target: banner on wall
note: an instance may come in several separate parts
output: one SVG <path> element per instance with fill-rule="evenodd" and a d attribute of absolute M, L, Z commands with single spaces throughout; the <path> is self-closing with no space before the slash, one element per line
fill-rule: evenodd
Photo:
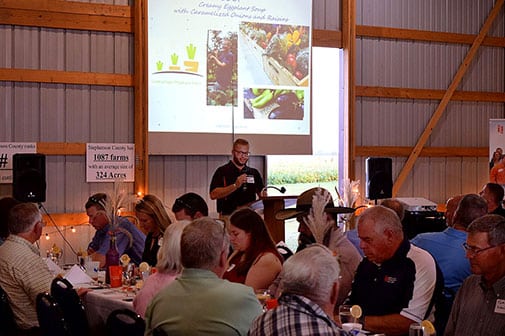
<path fill-rule="evenodd" d="M 490 170 L 493 164 L 492 164 L 494 153 L 497 152 L 501 153 L 503 156 L 503 150 L 505 147 L 505 119 L 490 119 L 489 136 L 490 136 L 489 141 L 489 150 Z"/>
<path fill-rule="evenodd" d="M 37 150 L 35 142 L 0 142 L 0 183 L 5 184 L 9 184 L 13 182 L 13 155 L 17 153 L 36 153 Z"/>
<path fill-rule="evenodd" d="M 505 164 L 501 164 L 500 161 L 504 154 L 503 151 L 505 148 L 505 119 L 490 119 L 489 134 L 489 181 L 500 184 L 505 185 Z"/>
<path fill-rule="evenodd" d="M 134 144 L 100 143 L 88 143 L 86 153 L 86 182 L 113 182 L 119 180 L 125 182 L 134 182 L 134 162 L 135 157 L 134 150 Z"/>

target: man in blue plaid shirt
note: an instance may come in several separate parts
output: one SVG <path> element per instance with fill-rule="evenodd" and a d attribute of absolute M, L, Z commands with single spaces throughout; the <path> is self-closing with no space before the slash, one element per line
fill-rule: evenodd
<path fill-rule="evenodd" d="M 349 334 L 339 328 L 332 318 L 335 303 L 337 299 L 338 291 L 339 264 L 329 249 L 322 245 L 314 244 L 288 258 L 282 268 L 280 286 L 282 293 L 278 301 L 279 306 L 260 315 L 253 323 L 248 335 L 331 335 L 344 336 Z"/>

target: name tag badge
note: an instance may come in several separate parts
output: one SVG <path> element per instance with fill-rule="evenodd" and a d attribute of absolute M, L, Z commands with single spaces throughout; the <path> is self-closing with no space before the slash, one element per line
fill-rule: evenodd
<path fill-rule="evenodd" d="M 498 172 L 503 172 L 504 169 L 500 169 L 502 168 L 498 169 Z"/>
<path fill-rule="evenodd" d="M 505 299 L 497 299 L 496 302 L 495 308 L 494 312 L 500 314 L 505 314 Z"/>
<path fill-rule="evenodd" d="M 255 183 L 254 176 L 252 175 L 247 175 L 247 183 L 252 184 L 254 184 Z"/>

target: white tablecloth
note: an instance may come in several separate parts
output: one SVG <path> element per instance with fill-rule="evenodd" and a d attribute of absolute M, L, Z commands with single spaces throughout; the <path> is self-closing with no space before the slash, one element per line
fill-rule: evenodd
<path fill-rule="evenodd" d="M 106 326 L 107 318 L 111 312 L 117 309 L 128 309 L 133 310 L 133 303 L 132 303 L 134 295 L 132 292 L 123 290 L 121 288 L 115 289 L 106 288 L 108 289 L 91 289 L 83 298 L 83 302 L 86 308 L 89 323 L 91 332 L 90 335 L 107 335 Z"/>

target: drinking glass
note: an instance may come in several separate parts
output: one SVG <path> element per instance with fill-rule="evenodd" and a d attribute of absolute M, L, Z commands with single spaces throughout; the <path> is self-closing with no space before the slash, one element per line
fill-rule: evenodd
<path fill-rule="evenodd" d="M 355 321 L 354 317 L 351 314 L 351 305 L 340 305 L 339 308 L 339 316 L 341 324 L 348 323 L 354 323 Z"/>
<path fill-rule="evenodd" d="M 262 306 L 264 311 L 266 311 L 266 301 L 272 298 L 272 296 L 269 290 L 267 289 L 256 289 L 255 292 L 257 298 Z"/>
<path fill-rule="evenodd" d="M 412 323 L 409 327 L 409 336 L 424 336 L 425 334 L 425 330 L 424 328 L 421 324 L 417 323 Z"/>
<path fill-rule="evenodd" d="M 111 288 L 121 287 L 122 283 L 122 266 L 116 265 L 112 265 L 114 266 L 109 266 L 109 270 L 110 284 Z"/>

